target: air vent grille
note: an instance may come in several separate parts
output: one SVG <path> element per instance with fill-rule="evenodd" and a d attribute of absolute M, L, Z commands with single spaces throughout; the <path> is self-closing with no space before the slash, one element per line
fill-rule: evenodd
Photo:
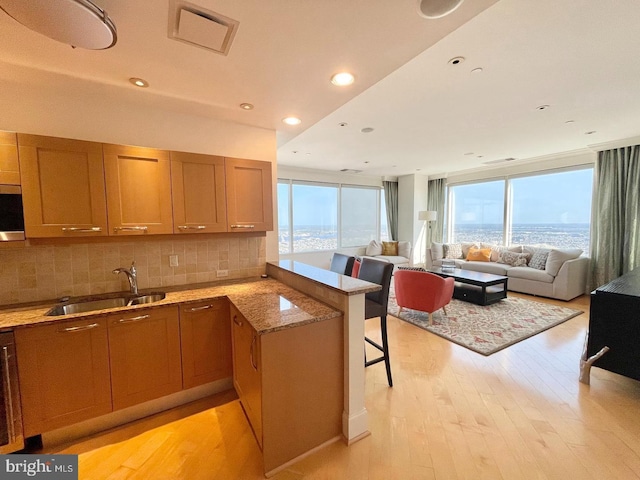
<path fill-rule="evenodd" d="M 240 22 L 220 14 L 181 0 L 173 0 L 170 5 L 168 37 L 176 40 L 200 47 L 227 56 Z"/>

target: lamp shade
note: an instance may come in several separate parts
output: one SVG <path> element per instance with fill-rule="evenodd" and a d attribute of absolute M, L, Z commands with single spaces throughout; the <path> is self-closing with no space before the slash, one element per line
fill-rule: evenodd
<path fill-rule="evenodd" d="M 418 215 L 418 219 L 422 221 L 436 221 L 437 217 L 437 212 L 435 211 L 419 211 Z"/>

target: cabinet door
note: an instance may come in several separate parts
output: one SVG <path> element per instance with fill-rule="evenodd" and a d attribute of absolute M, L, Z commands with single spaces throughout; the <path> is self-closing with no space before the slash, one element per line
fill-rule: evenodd
<path fill-rule="evenodd" d="M 225 165 L 227 196 L 227 203 L 228 231 L 268 231 L 273 230 L 272 185 L 271 163 L 262 161 L 226 158 Z"/>
<path fill-rule="evenodd" d="M 149 148 L 108 145 L 103 145 L 107 194 L 107 206 L 110 235 L 171 234 L 173 230 L 171 195 L 170 160 L 168 152 Z"/>
<path fill-rule="evenodd" d="M 105 319 L 88 319 L 17 329 L 15 333 L 25 435 L 27 437 L 35 435 L 111 412 L 112 410 L 107 329 Z"/>
<path fill-rule="evenodd" d="M 101 144 L 74 140 L 23 134 L 18 134 L 26 237 L 52 237 L 102 236 L 107 234 L 107 218 L 102 153 Z"/>
<path fill-rule="evenodd" d="M 0 184 L 20 185 L 20 178 L 17 143 L 16 138 L 16 134 L 12 132 L 8 132 L 0 131 Z"/>
<path fill-rule="evenodd" d="M 262 425 L 262 401 L 260 355 L 260 339 L 255 330 L 235 307 L 231 304 L 231 323 L 233 342 L 233 379 L 234 385 L 261 449 L 263 444 Z"/>
<path fill-rule="evenodd" d="M 226 298 L 180 306 L 180 323 L 183 375 L 183 388 L 188 388 L 222 379 L 231 377 L 232 373 L 231 344 L 231 329 L 229 319 L 229 303 Z"/>
<path fill-rule="evenodd" d="M 126 311 L 108 316 L 109 347 L 114 410 L 124 408 L 179 391 L 182 387 L 178 307 L 163 307 L 161 308 Z"/>
<path fill-rule="evenodd" d="M 224 157 L 178 152 L 171 152 L 171 165 L 172 193 L 174 224 L 174 233 L 199 233 L 222 232 L 227 231 L 227 225 L 224 170 Z"/>

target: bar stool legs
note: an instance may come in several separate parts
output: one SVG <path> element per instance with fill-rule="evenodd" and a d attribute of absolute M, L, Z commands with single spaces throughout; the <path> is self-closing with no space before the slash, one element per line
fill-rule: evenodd
<path fill-rule="evenodd" d="M 385 362 L 387 376 L 389 387 L 393 386 L 388 347 L 387 322 L 387 315 L 380 316 L 380 321 L 382 341 L 382 345 L 381 345 L 365 336 L 365 341 L 377 349 L 382 352 L 383 356 L 367 361 L 365 353 L 365 367 L 367 367 L 383 361 Z"/>

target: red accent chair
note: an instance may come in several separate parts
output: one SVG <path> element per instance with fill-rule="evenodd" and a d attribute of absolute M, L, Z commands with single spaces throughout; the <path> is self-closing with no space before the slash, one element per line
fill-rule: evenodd
<path fill-rule="evenodd" d="M 446 316 L 446 307 L 450 302 L 452 298 L 454 287 L 454 278 L 444 278 L 432 273 L 420 271 L 402 270 L 398 270 L 394 275 L 394 282 L 396 301 L 399 307 L 401 314 L 403 308 L 408 308 L 429 313 L 429 325 L 432 325 L 432 313 L 443 307 Z"/>
<path fill-rule="evenodd" d="M 356 259 L 353 264 L 351 275 L 352 277 L 357 278 L 359 277 L 359 273 L 361 265 L 361 261 L 360 259 Z"/>

